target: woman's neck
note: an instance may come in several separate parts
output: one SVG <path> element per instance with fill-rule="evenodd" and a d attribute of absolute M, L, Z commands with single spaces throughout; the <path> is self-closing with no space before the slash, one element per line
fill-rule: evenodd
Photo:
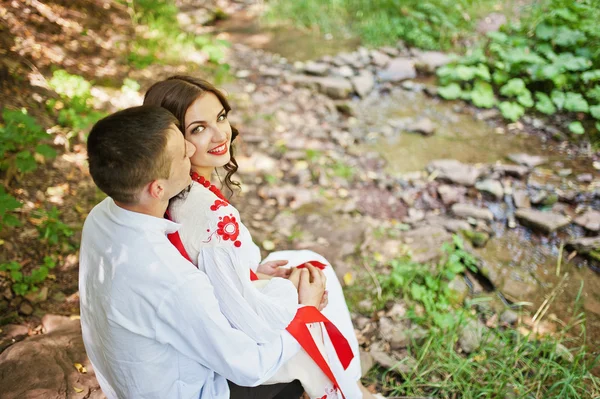
<path fill-rule="evenodd" d="M 215 168 L 213 167 L 202 167 L 194 165 L 192 165 L 191 170 L 192 168 L 192 172 L 196 172 L 199 175 L 210 181 L 213 172 Z"/>

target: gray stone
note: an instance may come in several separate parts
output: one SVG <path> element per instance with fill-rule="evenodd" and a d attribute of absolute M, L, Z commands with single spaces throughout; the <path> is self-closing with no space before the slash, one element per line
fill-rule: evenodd
<path fill-rule="evenodd" d="M 27 302 L 22 302 L 19 307 L 19 312 L 24 315 L 30 315 L 32 314 L 34 310 L 32 306 Z"/>
<path fill-rule="evenodd" d="M 574 220 L 575 223 L 582 226 L 588 230 L 596 232 L 600 231 L 600 212 L 594 210 L 590 210 L 579 216 Z"/>
<path fill-rule="evenodd" d="M 328 64 L 311 61 L 308 61 L 304 68 L 304 72 L 311 75 L 320 76 L 326 76 L 330 68 Z"/>
<path fill-rule="evenodd" d="M 442 160 L 436 160 L 431 162 L 427 167 L 428 171 L 431 173 L 437 173 L 436 178 L 450 181 L 456 184 L 467 186 L 473 186 L 483 171 L 479 168 L 465 164 L 453 159 L 446 159 Z"/>
<path fill-rule="evenodd" d="M 516 207 L 519 208 L 530 208 L 531 206 L 529 196 L 526 190 L 515 190 L 513 193 L 513 199 Z"/>
<path fill-rule="evenodd" d="M 434 134 L 437 129 L 437 125 L 428 118 L 422 118 L 417 121 L 410 124 L 406 129 L 408 131 L 422 134 L 426 136 L 430 136 Z"/>
<path fill-rule="evenodd" d="M 583 237 L 572 239 L 567 242 L 567 246 L 582 254 L 588 254 L 593 251 L 597 251 L 600 250 L 600 235 L 595 237 Z"/>
<path fill-rule="evenodd" d="M 493 169 L 494 171 L 502 174 L 519 178 L 523 177 L 529 173 L 529 169 L 527 166 L 517 165 L 506 165 L 501 164 L 497 165 L 494 165 Z"/>
<path fill-rule="evenodd" d="M 319 91 L 324 94 L 334 99 L 344 99 L 349 97 L 353 89 L 352 85 L 347 79 L 338 77 L 324 77 L 318 79 L 317 83 Z"/>
<path fill-rule="evenodd" d="M 509 325 L 513 325 L 517 323 L 518 319 L 518 314 L 510 309 L 506 309 L 500 316 L 500 320 L 501 322 Z"/>
<path fill-rule="evenodd" d="M 375 364 L 375 360 L 371 354 L 371 353 L 363 351 L 364 350 L 360 349 L 359 352 L 362 375 L 360 376 L 364 377 L 368 372 Z"/>
<path fill-rule="evenodd" d="M 504 190 L 502 185 L 499 181 L 491 179 L 485 179 L 487 180 L 480 181 L 475 184 L 475 186 L 479 191 L 491 194 L 498 200 L 502 199 L 504 195 Z"/>
<path fill-rule="evenodd" d="M 385 46 L 381 48 L 378 50 L 382 52 L 385 54 L 386 54 L 391 57 L 397 57 L 399 54 L 400 53 L 398 49 L 393 47 Z"/>
<path fill-rule="evenodd" d="M 500 111 L 494 108 L 495 109 L 484 110 L 480 110 L 476 115 L 476 119 L 481 120 L 488 120 L 500 117 L 501 114 Z"/>
<path fill-rule="evenodd" d="M 462 304 L 469 293 L 469 288 L 464 280 L 464 278 L 462 275 L 458 275 L 449 283 L 448 288 L 454 292 L 455 296 L 454 300 L 456 304 Z"/>
<path fill-rule="evenodd" d="M 461 348 L 465 353 L 469 354 L 475 351 L 480 347 L 483 342 L 484 336 L 486 329 L 484 325 L 477 321 L 472 320 L 464 327 L 460 333 L 459 344 Z"/>
<path fill-rule="evenodd" d="M 550 212 L 545 212 L 534 209 L 521 208 L 516 211 L 515 216 L 524 224 L 547 233 L 553 232 L 569 224 L 570 222 L 570 218 L 566 216 Z"/>
<path fill-rule="evenodd" d="M 452 207 L 452 212 L 457 216 L 464 218 L 472 218 L 479 219 L 487 221 L 493 221 L 494 217 L 493 213 L 489 209 L 480 208 L 474 205 L 468 204 L 454 204 Z"/>
<path fill-rule="evenodd" d="M 533 168 L 547 162 L 547 158 L 542 156 L 538 156 L 521 153 L 514 153 L 509 155 L 508 154 L 508 159 L 518 164 L 528 166 L 526 167 Z"/>
<path fill-rule="evenodd" d="M 458 202 L 460 202 L 466 191 L 464 187 L 460 187 L 449 185 L 442 184 L 436 189 L 444 205 L 448 206 Z"/>
<path fill-rule="evenodd" d="M 590 173 L 585 173 L 583 174 L 579 174 L 576 179 L 577 179 L 578 182 L 583 183 L 591 183 L 593 180 L 593 175 Z"/>
<path fill-rule="evenodd" d="M 417 76 L 413 61 L 409 58 L 400 57 L 392 59 L 385 70 L 381 71 L 378 75 L 380 80 L 384 82 L 400 82 L 407 79 L 412 79 Z"/>
<path fill-rule="evenodd" d="M 451 56 L 445 53 L 434 51 L 425 51 L 418 53 L 416 58 L 415 65 L 417 70 L 427 73 L 434 73 L 436 69 L 440 67 L 448 64 L 452 60 Z"/>
<path fill-rule="evenodd" d="M 354 71 L 350 66 L 344 65 L 345 66 L 338 67 L 334 69 L 331 71 L 332 75 L 347 78 L 349 78 L 355 75 Z"/>
<path fill-rule="evenodd" d="M 407 361 L 405 357 L 402 361 L 394 357 L 393 357 L 382 351 L 376 350 L 372 350 L 369 352 L 377 364 L 386 369 L 391 370 L 397 371 L 404 374 L 413 373 L 416 362 Z"/>
<path fill-rule="evenodd" d="M 390 58 L 388 55 L 376 50 L 372 50 L 370 53 L 372 64 L 380 68 L 386 67 L 389 63 L 390 62 Z"/>
<path fill-rule="evenodd" d="M 318 77 L 302 75 L 294 74 L 295 75 L 290 75 L 286 77 L 286 81 L 296 87 L 307 88 L 313 90 L 317 90 L 319 86 L 318 83 Z"/>
<path fill-rule="evenodd" d="M 375 85 L 375 78 L 371 72 L 367 70 L 362 70 L 358 76 L 351 77 L 350 80 L 355 91 L 360 97 L 364 97 L 370 93 L 373 89 Z"/>

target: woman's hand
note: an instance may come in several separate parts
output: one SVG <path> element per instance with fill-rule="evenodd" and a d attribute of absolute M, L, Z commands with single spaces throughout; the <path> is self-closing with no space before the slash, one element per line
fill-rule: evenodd
<path fill-rule="evenodd" d="M 289 277 L 292 271 L 288 268 L 284 268 L 280 267 L 288 264 L 288 261 L 284 260 L 280 260 L 278 261 L 271 261 L 265 262 L 259 265 L 257 269 L 257 273 L 260 273 L 274 277 L 278 277 L 287 278 Z"/>

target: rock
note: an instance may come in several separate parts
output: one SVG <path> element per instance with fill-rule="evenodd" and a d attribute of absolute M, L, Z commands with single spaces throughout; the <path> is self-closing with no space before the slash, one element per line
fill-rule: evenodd
<path fill-rule="evenodd" d="M 600 235 L 595 237 L 583 237 L 572 239 L 567 242 L 567 247 L 571 248 L 581 254 L 589 254 L 593 252 L 596 252 L 600 250 Z"/>
<path fill-rule="evenodd" d="M 518 314 L 510 309 L 506 309 L 500 316 L 500 320 L 501 322 L 509 325 L 513 325 L 517 323 L 518 319 Z"/>
<path fill-rule="evenodd" d="M 521 178 L 525 176 L 529 173 L 529 169 L 527 166 L 517 165 L 504 165 L 500 164 L 498 165 L 494 165 L 493 170 L 504 175 L 512 176 L 514 177 Z"/>
<path fill-rule="evenodd" d="M 400 82 L 407 79 L 413 79 L 417 76 L 413 61 L 409 58 L 400 57 L 392 59 L 385 70 L 381 71 L 378 75 L 380 80 L 384 82 Z"/>
<path fill-rule="evenodd" d="M 545 157 L 532 155 L 521 153 L 509 154 L 508 159 L 518 164 L 524 165 L 530 168 L 533 168 L 547 162 L 547 158 Z"/>
<path fill-rule="evenodd" d="M 7 348 L 0 356 L 0 385 L 2 389 L 2 398 L 7 399 L 36 398 L 75 398 L 86 397 L 92 399 L 104 398 L 95 377 L 94 371 L 87 357 L 81 336 L 81 330 L 79 320 L 74 320 L 51 333 L 34 336 L 26 339 Z M 72 365 L 79 362 L 87 369 L 87 373 L 82 374 Z M 77 397 L 74 388 L 84 390 Z"/>
<path fill-rule="evenodd" d="M 408 131 L 422 134 L 426 136 L 430 136 L 434 134 L 437 129 L 437 125 L 428 118 L 422 118 L 417 121 L 409 125 L 406 129 Z"/>
<path fill-rule="evenodd" d="M 488 120 L 500 117 L 501 114 L 499 110 L 498 110 L 494 108 L 493 109 L 481 110 L 476 114 L 476 119 L 481 120 Z"/>
<path fill-rule="evenodd" d="M 334 99 L 343 99 L 348 98 L 353 89 L 352 85 L 347 79 L 338 77 L 324 77 L 318 79 L 317 83 L 319 91 L 324 94 Z"/>
<path fill-rule="evenodd" d="M 449 231 L 455 233 L 457 233 L 461 231 L 466 231 L 471 230 L 471 226 L 467 221 L 458 219 L 448 219 L 443 222 L 442 221 L 442 226 L 448 230 Z"/>
<path fill-rule="evenodd" d="M 484 247 L 490 238 L 489 234 L 487 233 L 469 230 L 465 230 L 464 234 L 469 240 L 473 245 L 474 247 L 479 248 Z"/>
<path fill-rule="evenodd" d="M 542 191 L 537 191 L 531 196 L 530 200 L 532 204 L 537 205 L 541 204 L 545 201 L 548 196 L 548 193 L 544 190 L 540 190 Z"/>
<path fill-rule="evenodd" d="M 334 69 L 331 71 L 332 75 L 347 78 L 353 77 L 355 75 L 354 71 L 350 66 L 344 65 L 345 66 L 338 67 Z"/>
<path fill-rule="evenodd" d="M 22 302 L 19 307 L 19 312 L 24 315 L 30 315 L 32 314 L 34 310 L 30 303 L 26 302 Z"/>
<path fill-rule="evenodd" d="M 70 317 L 59 315 L 47 314 L 42 318 L 41 322 L 43 329 L 44 333 L 47 334 L 53 331 L 58 330 L 65 327 L 68 327 L 74 321 Z"/>
<path fill-rule="evenodd" d="M 275 218 L 272 223 L 278 233 L 287 238 L 291 237 L 294 227 L 298 226 L 298 221 L 296 217 L 293 213 L 289 212 L 280 212 Z"/>
<path fill-rule="evenodd" d="M 337 110 L 341 113 L 345 115 L 351 116 L 355 116 L 356 114 L 356 109 L 355 104 L 349 101 L 342 101 L 340 102 L 336 102 L 335 106 Z"/>
<path fill-rule="evenodd" d="M 355 92 L 361 97 L 365 97 L 367 95 L 373 90 L 375 83 L 375 78 L 371 72 L 367 70 L 362 70 L 358 76 L 353 76 L 350 80 Z"/>
<path fill-rule="evenodd" d="M 26 295 L 25 298 L 32 303 L 37 303 L 42 302 L 47 300 L 48 294 L 48 287 L 44 286 L 36 292 L 32 292 Z"/>
<path fill-rule="evenodd" d="M 485 326 L 479 322 L 474 320 L 470 320 L 467 325 L 465 325 L 460 333 L 459 344 L 462 349 L 465 353 L 469 354 L 475 351 L 480 347 L 483 342 L 484 334 L 486 330 Z"/>
<path fill-rule="evenodd" d="M 409 356 L 406 357 L 401 360 L 395 358 L 382 351 L 378 350 L 371 350 L 370 354 L 373 358 L 377 364 L 384 368 L 389 370 L 393 370 L 399 372 L 403 374 L 410 374 L 414 372 L 417 363 L 415 359 Z"/>
<path fill-rule="evenodd" d="M 481 169 L 470 165 L 464 164 L 456 160 L 450 159 L 443 160 L 437 160 L 430 162 L 427 168 L 430 173 L 437 173 L 436 178 L 449 181 L 453 183 L 470 187 L 473 186 L 482 172 Z"/>
<path fill-rule="evenodd" d="M 390 318 L 395 321 L 399 321 L 403 319 L 407 313 L 407 309 L 405 304 L 401 303 L 394 303 L 391 308 L 387 311 L 386 316 Z"/>
<path fill-rule="evenodd" d="M 446 185 L 442 184 L 436 189 L 444 205 L 448 206 L 458 202 L 460 202 L 466 191 L 463 187 L 459 187 L 450 185 Z"/>
<path fill-rule="evenodd" d="M 377 67 L 382 68 L 386 67 L 390 62 L 390 57 L 386 54 L 382 52 L 376 50 L 372 50 L 370 53 L 372 64 Z"/>
<path fill-rule="evenodd" d="M 491 194 L 498 200 L 502 199 L 504 195 L 504 190 L 502 185 L 499 181 L 491 179 L 486 179 L 475 184 L 475 187 L 480 191 Z"/>
<path fill-rule="evenodd" d="M 449 283 L 448 288 L 453 291 L 454 295 L 453 302 L 455 304 L 462 304 L 469 293 L 469 288 L 466 283 L 462 275 L 458 275 Z"/>
<path fill-rule="evenodd" d="M 308 61 L 304 68 L 304 72 L 311 75 L 320 76 L 326 76 L 329 70 L 329 65 L 325 63 L 321 63 L 312 61 Z"/>
<path fill-rule="evenodd" d="M 493 221 L 494 217 L 492 212 L 488 209 L 480 208 L 476 206 L 468 204 L 454 204 L 452 207 L 452 212 L 457 216 L 465 218 L 470 218 L 470 217 L 487 221 Z"/>
<path fill-rule="evenodd" d="M 362 375 L 360 376 L 364 377 L 375 364 L 375 360 L 373 357 L 371 353 L 363 351 L 364 350 L 360 349 L 359 352 Z"/>
<path fill-rule="evenodd" d="M 559 170 L 557 174 L 561 177 L 567 177 L 571 175 L 573 171 L 569 168 L 566 168 Z"/>
<path fill-rule="evenodd" d="M 286 76 L 286 82 L 293 85 L 293 86 L 303 88 L 307 88 L 311 90 L 318 90 L 319 87 L 318 82 L 318 77 L 302 75 L 295 74 L 293 75 Z"/>
<path fill-rule="evenodd" d="M 574 221 L 578 225 L 582 226 L 588 230 L 596 232 L 600 231 L 600 212 L 595 210 L 591 210 L 586 212 L 582 215 L 577 217 Z"/>
<path fill-rule="evenodd" d="M 452 57 L 448 54 L 436 51 L 425 51 L 423 52 L 419 52 L 416 57 L 415 66 L 417 70 L 427 73 L 435 73 L 436 69 L 447 64 L 452 61 Z"/>
<path fill-rule="evenodd" d="M 413 261 L 420 263 L 425 263 L 434 261 L 440 258 L 442 254 L 441 249 L 442 244 L 446 242 L 450 242 L 452 238 L 450 234 L 442 226 L 421 226 L 416 229 L 403 232 L 400 233 L 400 237 L 410 249 L 411 257 Z"/>
<path fill-rule="evenodd" d="M 530 200 L 527 191 L 523 190 L 515 190 L 513 193 L 513 199 L 516 207 L 519 208 L 530 208 L 531 206 Z"/>
<path fill-rule="evenodd" d="M 593 175 L 590 173 L 585 173 L 583 174 L 579 174 L 576 179 L 577 179 L 578 182 L 583 183 L 591 183 L 593 180 Z"/>
<path fill-rule="evenodd" d="M 569 224 L 570 222 L 570 218 L 562 215 L 550 212 L 545 212 L 534 209 L 521 208 L 516 211 L 515 215 L 523 224 L 528 225 L 533 228 L 538 229 L 546 233 L 551 233 Z"/>

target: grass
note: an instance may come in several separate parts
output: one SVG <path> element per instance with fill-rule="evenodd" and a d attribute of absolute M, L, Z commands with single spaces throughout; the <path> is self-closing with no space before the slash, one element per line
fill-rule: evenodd
<path fill-rule="evenodd" d="M 373 309 L 376 313 L 391 301 L 404 301 L 408 309 L 402 323 L 427 329 L 428 335 L 424 340 L 412 343 L 399 354 L 405 364 L 415 363 L 413 368 L 402 367 L 403 371 L 374 368 L 365 378 L 365 385 L 376 385 L 386 396 L 452 398 L 565 398 L 600 398 L 600 379 L 591 372 L 599 363 L 600 357 L 595 357 L 585 345 L 586 339 L 585 319 L 581 307 L 582 285 L 570 318 L 558 331 L 549 335 L 541 335 L 531 323 L 521 322 L 514 328 L 497 324 L 493 311 L 482 311 L 483 298 L 457 303 L 449 284 L 455 278 L 460 278 L 464 270 L 473 268 L 475 260 L 465 249 L 460 238 L 454 237 L 453 243 L 444 246 L 446 257 L 436 265 L 422 265 L 405 258 L 380 262 L 378 279 L 383 291 L 383 301 L 374 301 Z M 463 353 L 458 339 L 468 324 L 486 322 L 490 327 L 484 327 L 480 346 L 469 354 Z M 357 284 L 347 290 L 349 302 L 355 306 L 365 297 L 366 284 Z"/>
<path fill-rule="evenodd" d="M 461 38 L 469 35 L 473 30 L 476 16 L 492 10 L 493 0 L 380 0 L 376 1 L 364 0 L 309 0 L 299 1 L 275 0 L 269 3 L 271 8 L 267 14 L 267 21 L 290 20 L 295 24 L 306 27 L 316 27 L 324 33 L 336 35 L 359 37 L 365 44 L 375 46 L 395 44 L 399 40 L 404 40 L 407 44 L 426 49 L 446 49 L 451 47 Z"/>

